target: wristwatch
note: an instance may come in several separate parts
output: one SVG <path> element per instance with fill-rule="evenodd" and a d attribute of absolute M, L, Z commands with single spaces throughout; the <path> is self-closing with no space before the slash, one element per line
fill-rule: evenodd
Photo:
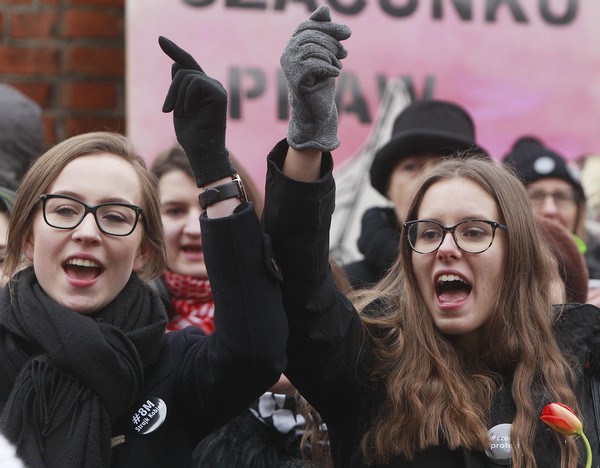
<path fill-rule="evenodd" d="M 205 190 L 198 196 L 201 208 L 205 210 L 210 206 L 216 203 L 216 202 L 231 198 L 239 198 L 242 203 L 247 201 L 247 195 L 242 180 L 237 173 L 231 176 L 233 181 Z"/>

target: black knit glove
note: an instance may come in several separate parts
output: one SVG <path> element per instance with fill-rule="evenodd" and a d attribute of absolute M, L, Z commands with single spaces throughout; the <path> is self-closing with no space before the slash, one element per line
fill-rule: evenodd
<path fill-rule="evenodd" d="M 231 164 L 225 144 L 227 104 L 227 94 L 220 82 L 206 75 L 200 66 L 190 54 L 165 37 L 159 36 L 159 46 L 175 62 L 172 67 L 172 81 L 161 111 L 167 113 L 172 111 L 176 138 L 186 153 L 195 177 L 197 186 L 201 187 L 211 182 L 234 174 L 235 170 Z"/>
<path fill-rule="evenodd" d="M 338 127 L 338 114 L 335 102 L 335 79 L 340 73 L 342 66 L 341 60 L 347 56 L 347 51 L 339 42 L 348 38 L 351 32 L 348 26 L 332 23 L 328 6 L 322 5 L 309 18 L 298 26 L 288 43 L 280 59 L 282 69 L 287 81 L 291 111 L 287 139 L 290 146 L 299 150 L 311 148 L 329 152 L 339 146 Z"/>

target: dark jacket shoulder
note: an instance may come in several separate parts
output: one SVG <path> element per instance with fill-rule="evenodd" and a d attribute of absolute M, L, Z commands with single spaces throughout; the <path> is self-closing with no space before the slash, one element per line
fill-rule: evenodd
<path fill-rule="evenodd" d="M 397 258 L 400 238 L 400 228 L 397 218 L 393 209 L 388 207 L 372 207 L 364 212 L 361 222 L 361 232 L 357 244 L 359 250 L 363 255 L 363 259 L 343 266 L 354 289 L 368 287 L 379 281 L 387 272 Z"/>

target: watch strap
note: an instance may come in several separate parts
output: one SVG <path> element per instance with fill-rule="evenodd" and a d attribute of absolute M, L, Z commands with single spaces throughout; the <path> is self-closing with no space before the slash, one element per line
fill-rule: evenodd
<path fill-rule="evenodd" d="M 233 181 L 211 188 L 205 190 L 199 194 L 199 200 L 201 208 L 205 210 L 210 206 L 220 201 L 231 198 L 238 198 L 243 202 L 247 201 L 245 190 L 242 181 L 237 174 L 233 177 Z"/>

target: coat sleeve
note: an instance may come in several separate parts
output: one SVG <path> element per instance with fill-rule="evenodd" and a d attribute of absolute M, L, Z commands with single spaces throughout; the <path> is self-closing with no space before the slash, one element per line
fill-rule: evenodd
<path fill-rule="evenodd" d="M 209 219 L 204 213 L 200 218 L 203 248 L 215 306 L 215 331 L 207 337 L 194 343 L 188 349 L 180 371 L 182 388 L 191 409 L 219 423 L 239 413 L 277 381 L 286 366 L 285 348 L 288 334 L 287 318 L 283 309 L 280 287 L 281 277 L 274 267 L 269 240 L 264 234 L 251 204 L 245 202 L 230 217 Z"/>
<path fill-rule="evenodd" d="M 285 176 L 281 170 L 288 144 L 284 140 L 277 145 L 269 156 L 263 222 L 265 230 L 271 237 L 275 254 L 284 278 L 282 289 L 285 310 L 288 316 L 290 331 L 287 349 L 288 363 L 286 374 L 304 397 L 319 411 L 329 426 L 343 420 L 358 392 L 357 364 L 363 337 L 363 329 L 357 313 L 348 300 L 336 289 L 329 263 L 329 232 L 335 200 L 335 186 L 332 174 L 333 162 L 330 153 L 324 153 L 321 171 L 323 176 L 314 183 L 295 181 Z"/>

